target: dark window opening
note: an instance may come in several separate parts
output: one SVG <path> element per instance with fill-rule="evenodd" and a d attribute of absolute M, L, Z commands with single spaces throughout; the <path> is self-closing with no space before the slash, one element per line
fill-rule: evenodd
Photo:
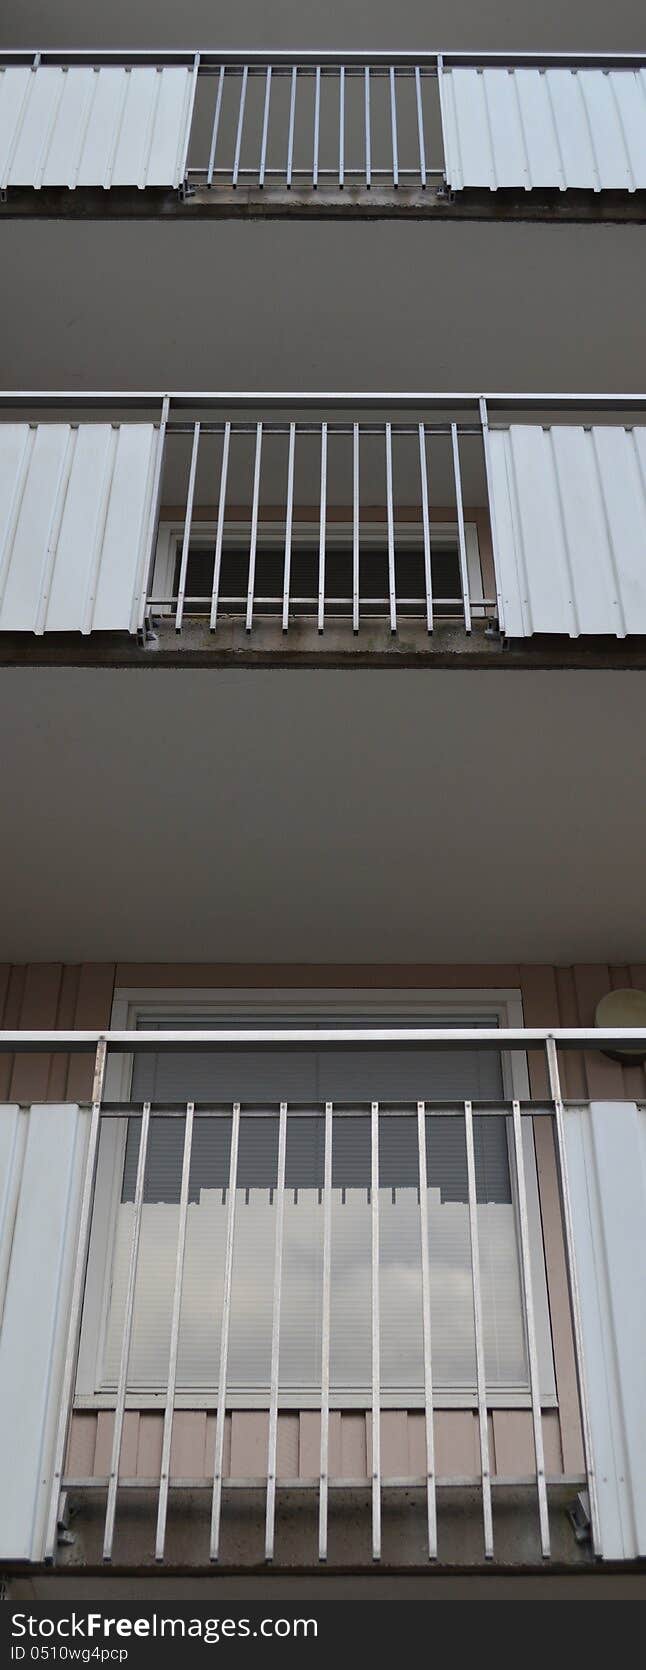
<path fill-rule="evenodd" d="M 434 613 L 449 617 L 462 615 L 462 589 L 458 543 L 443 536 L 441 548 L 431 548 L 431 578 Z M 389 608 L 389 568 L 387 543 L 371 541 L 360 545 L 359 568 L 359 589 L 362 610 L 382 615 Z M 284 579 L 284 545 L 258 543 L 256 555 L 254 590 L 254 613 L 276 615 L 282 610 Z M 395 582 L 398 607 L 405 612 L 422 615 L 426 607 L 426 586 L 423 544 L 398 547 L 395 542 Z M 291 609 L 308 615 L 317 612 L 319 579 L 319 553 L 317 544 L 301 544 L 294 538 L 291 551 L 289 592 Z M 328 546 L 325 558 L 325 604 L 327 613 L 349 614 L 353 606 L 353 545 L 349 538 L 347 544 Z M 249 548 L 223 543 L 218 600 L 221 613 L 241 614 L 246 608 L 249 579 Z M 185 612 L 199 615 L 210 611 L 214 571 L 214 546 L 200 542 L 189 547 L 185 587 Z M 172 595 L 178 596 L 181 550 L 177 551 Z"/>

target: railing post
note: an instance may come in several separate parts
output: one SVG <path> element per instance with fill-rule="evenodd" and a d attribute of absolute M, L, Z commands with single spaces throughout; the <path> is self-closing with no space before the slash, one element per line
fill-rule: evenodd
<path fill-rule="evenodd" d="M 147 534 L 141 590 L 136 611 L 136 617 L 133 622 L 133 630 L 143 632 L 145 624 L 147 601 L 153 578 L 156 553 L 156 538 L 159 519 L 166 434 L 170 405 L 170 396 L 166 395 L 162 398 L 161 418 L 159 426 L 150 511 Z"/>
<path fill-rule="evenodd" d="M 495 512 L 487 402 L 484 397 L 479 397 L 479 411 L 482 433 L 488 503 L 494 572 L 494 580 L 496 591 L 499 630 L 504 633 L 504 611 L 502 594 L 500 586 L 501 567 L 498 558 L 498 545 L 495 518 Z"/>
<path fill-rule="evenodd" d="M 265 1560 L 271 1562 L 274 1556 L 276 1488 L 280 1351 L 280 1332 L 282 1297 L 282 1283 L 287 1125 L 287 1104 L 283 1102 L 280 1106 L 278 1160 L 276 1195 L 276 1218 L 272 1323 L 271 1378 L 268 1438 L 265 1543 Z"/>
<path fill-rule="evenodd" d="M 124 1331 L 122 1343 L 114 1421 L 104 1529 L 103 1559 L 105 1563 L 111 1562 L 112 1556 L 123 1430 L 131 1349 L 141 1227 L 143 1213 L 145 1174 L 149 1135 L 151 1110 L 151 1102 L 145 1102 L 142 1113 L 134 1203 L 133 1224 L 125 1305 Z"/>
<path fill-rule="evenodd" d="M 567 1271 L 574 1341 L 576 1369 L 586 1473 L 590 1505 L 590 1515 L 593 1552 L 600 1558 L 602 1551 L 594 1460 L 587 1396 L 581 1309 L 575 1254 L 573 1221 L 568 1179 L 565 1126 L 556 1041 L 552 1034 L 547 1034 L 545 1043 L 550 1095 L 554 1107 L 557 1153 Z"/>
<path fill-rule="evenodd" d="M 92 1107 L 71 1299 L 69 1319 L 61 1388 L 59 1412 L 54 1447 L 52 1481 L 45 1534 L 44 1560 L 51 1564 L 55 1557 L 57 1538 L 60 1491 L 67 1446 L 77 1362 L 86 1267 L 93 1204 L 99 1141 L 101 1103 L 103 1095 L 107 1055 L 107 1039 L 102 1036 L 97 1041 L 92 1092 Z"/>
<path fill-rule="evenodd" d="M 319 1484 L 319 1561 L 327 1562 L 328 1540 L 329 1444 L 331 1281 L 332 1189 L 333 1104 L 326 1101 L 325 1112 L 324 1184 L 323 1266 L 321 1372 L 320 1473 Z"/>
<path fill-rule="evenodd" d="M 464 1103 L 464 1123 L 466 1159 L 471 1270 L 477 1391 L 485 1559 L 492 1559 L 494 1552 L 491 1490 L 491 1476 L 486 1385 L 486 1373 L 479 1246 L 478 1210 L 472 1107 L 471 1100 Z"/>

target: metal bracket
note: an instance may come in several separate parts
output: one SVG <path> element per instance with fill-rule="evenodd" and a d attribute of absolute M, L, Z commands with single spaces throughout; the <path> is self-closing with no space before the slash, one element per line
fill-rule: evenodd
<path fill-rule="evenodd" d="M 76 1540 L 75 1536 L 69 1529 L 70 1510 L 68 1492 L 62 1492 L 60 1497 L 57 1524 L 57 1545 L 61 1547 L 73 1546 Z"/>
<path fill-rule="evenodd" d="M 144 622 L 143 627 L 139 628 L 136 635 L 139 646 L 144 649 L 158 644 L 158 637 L 154 629 L 152 617 L 147 615 Z"/>
<path fill-rule="evenodd" d="M 196 195 L 197 188 L 194 183 L 185 178 L 180 184 L 178 188 L 178 197 L 181 202 L 187 201 Z"/>
<path fill-rule="evenodd" d="M 575 1540 L 580 1544 L 588 1544 L 591 1540 L 591 1520 L 589 1498 L 587 1491 L 579 1492 L 573 1507 L 567 1509 L 568 1516 L 573 1529 Z"/>

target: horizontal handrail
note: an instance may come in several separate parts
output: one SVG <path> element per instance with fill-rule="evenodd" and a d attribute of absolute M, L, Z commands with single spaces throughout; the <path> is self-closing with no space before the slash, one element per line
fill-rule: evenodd
<path fill-rule="evenodd" d="M 201 70 L 227 65 L 251 64 L 317 65 L 371 64 L 396 65 L 437 64 L 438 60 L 450 65 L 528 65 L 573 66 L 584 64 L 599 66 L 632 66 L 646 63 L 646 53 L 615 52 L 513 51 L 380 48 L 345 49 L 342 45 L 333 50 L 294 47 L 275 49 L 270 47 L 208 48 L 191 47 L 181 48 L 33 48 L 0 48 L 0 62 L 32 63 L 36 57 L 40 62 L 86 64 L 105 63 L 130 64 L 192 64 L 198 55 Z"/>
<path fill-rule="evenodd" d="M 149 1052 L 181 1050 L 281 1048 L 338 1047 L 357 1048 L 424 1047 L 453 1048 L 457 1046 L 497 1049 L 535 1049 L 552 1043 L 559 1049 L 585 1049 L 604 1050 L 616 1047 L 646 1047 L 646 1028 L 487 1028 L 369 1027 L 289 1028 L 273 1027 L 233 1027 L 192 1030 L 68 1030 L 62 1029 L 0 1030 L 0 1051 L 85 1053 L 103 1043 L 109 1052 Z"/>
<path fill-rule="evenodd" d="M 511 409 L 540 410 L 549 408 L 557 411 L 600 408 L 607 412 L 646 407 L 646 392 L 550 391 L 472 391 L 322 390 L 212 390 L 176 391 L 117 389 L 111 390 L 10 390 L 0 390 L 0 407 L 31 406 L 35 409 L 65 404 L 83 411 L 91 407 L 126 407 L 131 409 L 161 404 L 166 399 L 178 409 L 189 409 L 201 405 L 235 409 L 261 407 L 265 410 L 290 408 L 300 411 L 328 408 L 377 410 L 386 407 L 399 410 L 414 409 L 443 410 L 449 407 L 478 408 L 480 401 L 485 400 L 490 411 Z"/>

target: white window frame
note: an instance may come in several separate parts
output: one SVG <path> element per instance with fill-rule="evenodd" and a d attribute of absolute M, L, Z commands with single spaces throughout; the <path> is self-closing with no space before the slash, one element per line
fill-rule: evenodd
<path fill-rule="evenodd" d="M 523 1027 L 522 994 L 516 989 L 405 990 L 313 989 L 166 990 L 152 989 L 117 989 L 113 1003 L 110 1027 L 115 1030 L 135 1029 L 148 1021 L 167 1020 L 170 1029 L 180 1018 L 209 1017 L 215 1026 L 229 1022 L 252 1027 L 261 1015 L 290 1026 L 296 1013 L 302 1020 L 365 1016 L 366 1025 L 377 1024 L 386 1017 L 405 1026 L 412 1014 L 428 1023 L 459 1019 L 465 1027 L 475 1020 L 503 1028 Z M 75 1396 L 76 1408 L 111 1409 L 116 1403 L 116 1392 L 101 1387 L 101 1372 L 110 1304 L 112 1260 L 118 1209 L 121 1195 L 127 1126 L 126 1118 L 102 1122 Z M 535 1149 L 532 1120 L 522 1120 L 533 1290 L 542 1408 L 557 1408 L 557 1399 Z M 503 1095 L 528 1100 L 531 1091 L 525 1052 L 502 1052 Z M 108 1058 L 104 1095 L 106 1101 L 127 1102 L 130 1096 L 134 1055 Z M 530 1389 L 505 1389 L 487 1392 L 488 1408 L 531 1408 Z M 434 1392 L 435 1408 L 477 1408 L 476 1391 L 443 1389 Z M 217 1392 L 177 1392 L 176 1408 L 211 1409 L 217 1407 Z M 129 1392 L 125 1406 L 143 1410 L 164 1407 L 165 1391 Z M 266 1408 L 268 1393 L 260 1391 L 234 1395 L 236 1408 Z M 312 1393 L 290 1394 L 287 1401 L 281 1398 L 281 1407 L 319 1407 Z M 365 1408 L 365 1395 L 348 1393 L 334 1400 L 334 1407 Z M 382 1407 L 402 1407 L 402 1394 L 382 1394 Z M 404 1400 L 407 1407 L 424 1406 L 422 1393 Z M 514 1166 L 510 1163 L 512 1200 L 517 1214 Z"/>
<path fill-rule="evenodd" d="M 151 596 L 153 603 L 156 597 L 169 598 L 173 595 L 174 575 L 184 536 L 184 523 L 178 519 L 159 523 Z M 475 619 L 485 615 L 484 589 L 477 523 L 465 520 L 465 538 L 470 600 Z M 260 519 L 258 530 L 258 548 L 283 550 L 285 537 L 285 523 Z M 396 520 L 394 527 L 395 547 L 404 550 L 419 546 L 422 533 L 421 525 Z M 326 548 L 331 551 L 352 540 L 352 522 L 329 522 L 326 528 Z M 430 521 L 431 546 L 440 549 L 457 539 L 456 523 Z M 299 522 L 293 524 L 292 538 L 318 551 L 320 532 L 319 522 Z M 226 520 L 226 541 L 243 551 L 249 548 L 249 523 Z M 214 523 L 195 519 L 191 526 L 191 543 L 214 544 Z M 387 547 L 387 527 L 384 521 L 370 523 L 361 521 L 361 541 L 382 540 Z M 174 615 L 174 606 L 168 603 L 155 606 L 160 618 Z"/>

